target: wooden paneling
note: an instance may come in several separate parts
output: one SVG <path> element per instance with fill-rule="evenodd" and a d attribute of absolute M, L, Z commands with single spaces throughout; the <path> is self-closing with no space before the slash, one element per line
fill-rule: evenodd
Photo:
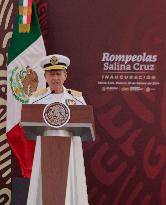
<path fill-rule="evenodd" d="M 65 205 L 65 199 L 67 182 L 68 168 L 69 160 L 70 148 L 71 138 L 67 137 L 61 137 L 63 138 L 55 137 L 42 137 L 41 146 L 42 153 L 41 153 L 42 175 L 42 189 L 43 201 L 43 205 Z"/>

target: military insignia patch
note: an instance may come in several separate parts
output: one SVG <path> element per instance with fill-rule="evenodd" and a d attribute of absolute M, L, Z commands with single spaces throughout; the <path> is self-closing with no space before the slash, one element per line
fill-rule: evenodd
<path fill-rule="evenodd" d="M 36 91 L 38 86 L 38 77 L 36 72 L 32 70 L 28 65 L 26 68 L 20 69 L 17 67 L 15 67 L 12 71 L 12 73 L 10 79 L 10 85 L 12 92 L 16 99 L 22 103 L 28 103 L 29 101 L 29 97 L 30 97 L 32 93 Z"/>
<path fill-rule="evenodd" d="M 76 101 L 72 99 L 66 99 L 66 104 L 69 105 L 76 105 Z"/>

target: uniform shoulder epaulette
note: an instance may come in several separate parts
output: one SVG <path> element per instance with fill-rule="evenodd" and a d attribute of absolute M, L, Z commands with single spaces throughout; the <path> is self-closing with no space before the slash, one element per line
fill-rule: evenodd
<path fill-rule="evenodd" d="M 73 96 L 77 97 L 81 97 L 82 96 L 82 92 L 70 89 L 66 89 L 69 91 L 70 91 Z"/>
<path fill-rule="evenodd" d="M 37 97 L 42 95 L 46 93 L 47 93 L 48 89 L 47 88 L 43 88 L 41 89 L 40 89 L 32 93 L 33 98 L 34 97 Z"/>

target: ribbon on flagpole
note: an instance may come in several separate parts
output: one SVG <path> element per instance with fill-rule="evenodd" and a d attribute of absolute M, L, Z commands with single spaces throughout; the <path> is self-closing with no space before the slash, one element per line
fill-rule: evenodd
<path fill-rule="evenodd" d="M 32 12 L 32 0 L 19 0 L 19 32 L 22 33 L 29 33 L 30 31 L 31 20 Z"/>

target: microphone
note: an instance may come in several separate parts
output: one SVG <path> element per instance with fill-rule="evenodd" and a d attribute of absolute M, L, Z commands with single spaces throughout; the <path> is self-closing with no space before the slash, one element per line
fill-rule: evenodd
<path fill-rule="evenodd" d="M 75 98 L 71 92 L 71 90 L 68 90 L 68 92 L 75 100 L 79 102 L 83 105 L 84 105 L 83 102 L 82 102 L 76 98 Z"/>
<path fill-rule="evenodd" d="M 54 94 L 56 92 L 54 90 L 50 92 L 50 93 L 43 97 L 37 100 L 32 103 L 33 104 L 46 97 L 50 95 L 50 94 Z"/>

